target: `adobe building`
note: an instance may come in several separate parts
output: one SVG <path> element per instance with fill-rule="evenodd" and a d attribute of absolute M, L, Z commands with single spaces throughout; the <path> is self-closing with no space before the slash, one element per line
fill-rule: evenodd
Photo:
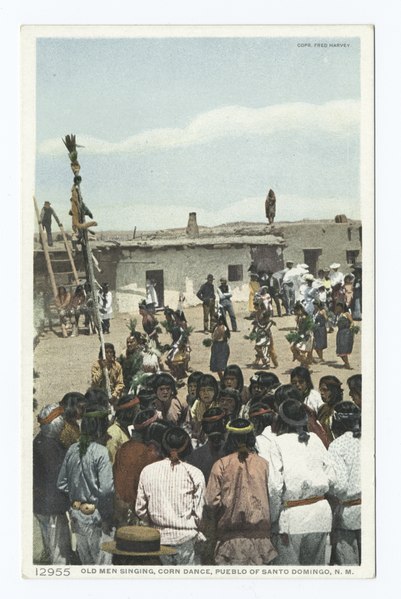
<path fill-rule="evenodd" d="M 271 225 L 264 223 L 232 223 L 211 227 L 199 226 L 196 221 L 196 214 L 191 212 L 187 228 L 140 232 L 99 232 L 91 246 L 101 272 L 95 270 L 95 276 L 99 283 L 107 281 L 113 294 L 115 312 L 136 314 L 139 302 L 145 298 L 146 279 L 153 279 L 156 283 L 159 304 L 176 308 L 180 291 L 184 293 L 187 305 L 195 305 L 199 303 L 196 293 L 208 274 L 213 274 L 217 285 L 221 276 L 227 277 L 233 292 L 233 301 L 247 301 L 249 292 L 249 266 L 253 261 L 259 270 L 271 269 L 274 273 L 283 269 L 288 258 L 296 263 L 307 263 L 312 273 L 317 276 L 319 269 L 339 261 L 343 273 L 348 272 L 352 264 L 361 260 L 362 250 L 361 221 L 336 222 L 332 220 L 289 222 L 278 222 Z M 51 294 L 43 252 L 37 242 L 34 253 L 35 296 Z M 58 260 L 62 260 L 64 245 L 58 242 L 51 248 Z M 77 269 L 83 270 L 76 253 Z"/>
<path fill-rule="evenodd" d="M 306 263 L 309 267 L 309 271 L 316 277 L 319 270 L 335 262 L 342 264 L 340 269 L 345 275 L 354 263 L 362 261 L 362 230 L 361 221 L 344 219 L 340 222 L 326 220 L 312 221 L 305 220 L 296 222 L 277 223 L 269 227 L 271 234 L 283 237 L 286 246 L 284 254 L 284 260 L 291 259 L 296 263 Z"/>

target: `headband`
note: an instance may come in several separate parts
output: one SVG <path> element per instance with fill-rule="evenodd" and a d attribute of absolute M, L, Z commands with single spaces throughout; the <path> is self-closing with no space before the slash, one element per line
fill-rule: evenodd
<path fill-rule="evenodd" d="M 234 427 L 229 423 L 227 423 L 226 428 L 227 431 L 232 433 L 239 434 L 246 434 L 252 432 L 254 429 L 253 424 L 251 423 L 247 426 L 243 428 L 239 429 L 238 429 Z"/>
<path fill-rule="evenodd" d="M 108 411 L 102 410 L 104 411 L 85 412 L 83 418 L 99 418 L 104 417 L 109 415 L 109 411 L 107 410 Z"/>
<path fill-rule="evenodd" d="M 282 407 L 286 402 L 292 400 L 285 400 L 279 407 L 279 415 L 283 421 L 291 426 L 295 426 L 295 430 L 298 435 L 299 442 L 307 443 L 310 436 L 308 432 L 304 430 L 304 426 L 308 425 L 308 417 L 307 412 L 302 420 L 296 421 L 290 418 L 285 415 Z"/>
<path fill-rule="evenodd" d="M 140 402 L 139 398 L 136 396 L 126 403 L 116 406 L 115 409 L 116 412 L 119 411 L 123 410 L 128 409 L 135 406 L 139 404 Z"/>
<path fill-rule="evenodd" d="M 141 423 L 138 423 L 138 424 L 134 422 L 134 429 L 138 431 L 139 430 L 141 430 L 145 428 L 154 422 L 158 419 L 158 415 L 156 411 L 155 414 L 145 421 Z"/>
<path fill-rule="evenodd" d="M 361 415 L 357 413 L 334 412 L 333 417 L 334 420 L 338 421 L 357 420 L 361 418 Z"/>
<path fill-rule="evenodd" d="M 211 422 L 215 422 L 220 420 L 224 418 L 225 416 L 224 411 L 223 413 L 205 417 L 205 415 L 202 419 L 203 424 L 204 423 Z"/>
<path fill-rule="evenodd" d="M 252 417 L 270 413 L 275 413 L 271 409 L 267 407 L 265 408 L 262 407 L 257 410 L 258 411 L 253 411 L 249 413 L 249 416 Z"/>
<path fill-rule="evenodd" d="M 51 411 L 46 417 L 42 418 L 38 415 L 37 418 L 38 423 L 42 426 L 42 425 L 46 425 L 49 424 L 59 416 L 63 414 L 65 409 L 61 406 L 59 406 Z"/>
<path fill-rule="evenodd" d="M 307 424 L 308 424 L 308 418 L 307 414 L 300 420 L 294 420 L 285 415 L 282 407 L 285 402 L 283 402 L 279 407 L 279 414 L 282 420 L 286 423 L 292 426 L 297 427 L 301 427 Z"/>

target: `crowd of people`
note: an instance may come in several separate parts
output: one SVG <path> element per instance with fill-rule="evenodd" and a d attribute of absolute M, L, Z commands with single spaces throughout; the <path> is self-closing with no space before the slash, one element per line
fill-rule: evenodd
<path fill-rule="evenodd" d="M 355 321 L 362 320 L 362 268 L 358 263 L 351 266 L 351 272 L 344 274 L 338 269 L 342 266 L 338 263 L 333 263 L 329 266 L 319 270 L 316 277 L 310 272 L 308 265 L 304 263 L 295 265 L 293 260 L 287 260 L 285 269 L 274 273 L 270 270 L 260 270 L 252 263 L 248 270 L 250 275 L 248 308 L 250 313 L 254 313 L 254 300 L 255 294 L 268 294 L 277 316 L 281 317 L 283 307 L 286 315 L 294 314 L 295 304 L 300 303 L 304 306 L 306 313 L 310 315 L 314 312 L 313 304 L 316 300 L 320 301 L 329 314 L 333 314 L 337 303 L 343 304 L 350 313 Z"/>
<path fill-rule="evenodd" d="M 238 330 L 231 290 L 223 278 L 217 292 L 210 274 L 198 294 L 203 303 L 204 330 L 210 333 L 210 368 L 208 372 L 190 370 L 190 329 L 181 305 L 175 310 L 164 308 L 164 321 L 159 323 L 153 306 L 144 301 L 139 308 L 143 333 L 133 318 L 124 353 L 117 357 L 113 344 L 106 343 L 91 367 L 91 387 L 83 394 L 74 391 L 42 408 L 38 416 L 40 430 L 33 443 L 33 510 L 40 527 L 45 552 L 43 562 L 53 564 L 204 564 L 357 565 L 361 563 L 361 495 L 360 462 L 362 392 L 362 375 L 354 374 L 347 379 L 347 391 L 339 379 L 330 373 L 313 382 L 310 352 L 315 349 L 319 360 L 323 359 L 321 338 L 333 327 L 338 326 L 337 345 L 346 345 L 341 333 L 354 320 L 361 319 L 360 304 L 340 302 L 334 281 L 323 302 L 321 285 L 305 273 L 303 295 L 288 303 L 288 274 L 294 266 L 288 265 L 282 277 L 251 271 L 252 302 L 250 339 L 255 343 L 255 366 L 260 366 L 246 382 L 241 366 L 229 363 L 229 334 Z M 271 369 L 279 361 L 273 345 L 272 322 L 282 301 L 285 310 L 295 315 L 296 329 L 289 341 L 293 356 L 301 363 L 280 379 Z M 167 347 L 160 344 L 161 325 L 172 338 Z M 301 343 L 310 342 L 312 336 L 312 349 L 302 350 Z M 105 305 L 109 290 L 102 289 Z M 312 319 L 313 327 L 306 326 L 305 320 Z M 225 319 L 228 312 L 232 330 Z"/>
<path fill-rule="evenodd" d="M 86 282 L 83 284 L 78 284 L 73 292 L 65 286 L 58 286 L 57 293 L 54 302 L 60 322 L 62 335 L 64 338 L 77 336 L 80 331 L 80 325 L 81 317 L 83 317 L 83 325 L 86 334 L 95 334 L 97 330 L 95 314 L 95 307 L 91 292 L 90 283 Z M 112 305 L 112 295 L 107 282 L 105 282 L 99 287 L 96 297 L 100 320 L 100 324 L 103 333 L 110 333 L 110 320 L 113 314 Z"/>
<path fill-rule="evenodd" d="M 354 323 L 362 320 L 362 273 L 360 265 L 352 265 L 353 272 L 345 275 L 339 271 L 340 263 L 332 263 L 329 268 L 320 269 L 316 279 L 310 272 L 306 263 L 295 266 L 293 261 L 287 260 L 285 269 L 276 273 L 270 271 L 257 271 L 252 263 L 250 268 L 249 297 L 248 307 L 253 324 L 253 331 L 249 338 L 255 340 L 255 350 L 256 360 L 261 362 L 261 366 L 270 367 L 272 362 L 274 368 L 278 365 L 272 334 L 273 316 L 281 317 L 284 308 L 286 316 L 296 315 L 296 328 L 287 336 L 294 361 L 299 361 L 301 365 L 308 367 L 314 362 L 313 352 L 315 351 L 319 362 L 324 363 L 323 351 L 328 347 L 328 335 L 337 327 L 336 344 L 336 354 L 341 358 L 344 368 L 352 369 L 348 358 L 352 352 L 355 334 L 359 333 L 359 326 Z"/>

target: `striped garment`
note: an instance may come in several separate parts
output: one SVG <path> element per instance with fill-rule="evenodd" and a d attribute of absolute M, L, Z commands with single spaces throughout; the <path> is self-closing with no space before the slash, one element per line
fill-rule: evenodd
<path fill-rule="evenodd" d="M 142 522 L 160 530 L 162 544 L 169 545 L 180 544 L 195 538 L 204 538 L 199 531 L 199 525 L 201 520 L 204 502 L 205 480 L 202 472 L 197 468 L 184 462 L 180 462 L 173 465 L 168 457 L 163 460 L 149 465 L 144 468 L 140 477 L 136 503 L 136 513 Z"/>

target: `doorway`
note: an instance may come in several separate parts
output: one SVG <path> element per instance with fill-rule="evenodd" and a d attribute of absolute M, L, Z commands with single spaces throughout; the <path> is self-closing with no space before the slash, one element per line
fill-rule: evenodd
<path fill-rule="evenodd" d="M 308 265 L 310 273 L 315 277 L 317 276 L 318 266 L 319 257 L 320 257 L 322 253 L 322 249 L 303 249 L 304 257 L 304 262 Z"/>
<path fill-rule="evenodd" d="M 157 295 L 158 303 L 158 307 L 164 307 L 164 270 L 151 270 L 145 272 L 146 280 L 151 280 L 152 281 Z"/>
<path fill-rule="evenodd" d="M 277 272 L 283 268 L 283 255 L 281 249 L 278 245 L 259 245 L 255 246 L 251 246 L 251 260 L 255 265 L 258 272 L 271 270 L 273 272 Z"/>

